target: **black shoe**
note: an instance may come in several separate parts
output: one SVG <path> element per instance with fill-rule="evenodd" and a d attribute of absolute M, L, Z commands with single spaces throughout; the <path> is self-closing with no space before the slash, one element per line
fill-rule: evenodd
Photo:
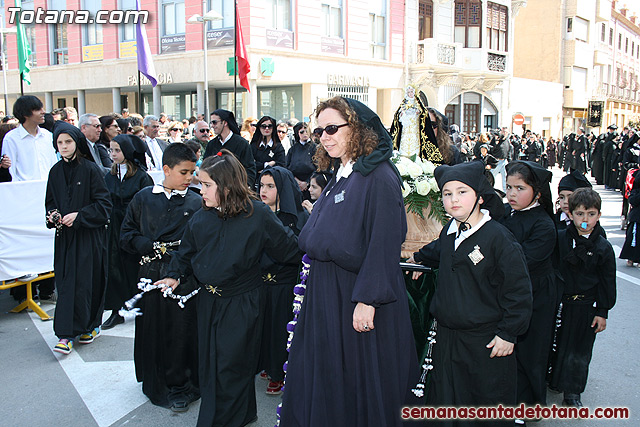
<path fill-rule="evenodd" d="M 171 411 L 176 412 L 185 412 L 188 410 L 189 404 L 187 401 L 176 401 L 172 403 L 170 407 Z"/>
<path fill-rule="evenodd" d="M 566 393 L 565 392 L 563 403 L 562 401 L 563 406 L 580 408 L 584 406 L 583 405 L 580 399 L 580 394 Z"/>
<path fill-rule="evenodd" d="M 558 389 L 549 385 L 548 388 L 548 390 L 552 393 L 557 394 L 561 393 L 561 390 Z"/>
<path fill-rule="evenodd" d="M 102 325 L 101 329 L 103 330 L 107 330 L 112 328 L 119 324 L 120 324 L 124 323 L 124 319 L 123 317 L 119 315 L 117 310 L 113 310 L 111 315 Z"/>

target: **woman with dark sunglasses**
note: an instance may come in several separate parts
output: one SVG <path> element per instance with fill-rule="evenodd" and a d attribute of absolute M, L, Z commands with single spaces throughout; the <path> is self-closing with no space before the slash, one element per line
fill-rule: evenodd
<path fill-rule="evenodd" d="M 317 166 L 313 159 L 316 152 L 317 144 L 311 138 L 311 133 L 307 124 L 303 122 L 298 122 L 293 129 L 294 143 L 287 153 L 287 167 L 293 174 L 306 200 L 310 199 L 310 195 L 308 190 L 310 176 L 316 171 Z"/>
<path fill-rule="evenodd" d="M 258 177 L 266 167 L 273 166 L 280 166 L 285 167 L 286 161 L 284 148 L 276 131 L 276 120 L 268 116 L 263 116 L 257 123 L 257 130 L 254 134 L 250 143 L 256 166 Z"/>
<path fill-rule="evenodd" d="M 410 390 L 419 371 L 405 284 L 399 263 L 401 245 L 405 238 L 407 227 L 400 179 L 390 160 L 393 150 L 391 137 L 376 114 L 363 104 L 353 99 L 335 97 L 321 103 L 316 109 L 317 128 L 313 131 L 321 138 L 315 157 L 321 170 L 327 170 L 332 164 L 336 173 L 318 199 L 299 237 L 299 246 L 311 260 L 304 298 L 290 349 L 280 425 L 325 426 L 401 426 L 400 407 L 413 403 Z"/>
<path fill-rule="evenodd" d="M 183 142 L 183 126 L 182 122 L 178 121 L 173 121 L 169 123 L 168 130 L 168 142 L 172 143 Z"/>

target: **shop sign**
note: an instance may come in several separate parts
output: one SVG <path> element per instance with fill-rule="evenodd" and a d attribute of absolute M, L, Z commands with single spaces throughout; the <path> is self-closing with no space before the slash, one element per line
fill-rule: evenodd
<path fill-rule="evenodd" d="M 126 41 L 128 42 L 123 42 L 119 43 L 119 57 L 122 58 L 135 57 L 137 56 L 136 41 Z"/>
<path fill-rule="evenodd" d="M 82 55 L 82 61 L 85 62 L 98 61 L 103 59 L 103 44 L 93 45 L 83 46 L 82 50 L 83 54 Z"/>
<path fill-rule="evenodd" d="M 234 46 L 234 30 L 232 27 L 231 29 L 227 29 L 211 30 L 207 32 L 207 48 L 209 49 L 223 47 Z"/>
<path fill-rule="evenodd" d="M 292 31 L 282 30 L 266 29 L 266 36 L 267 46 L 271 46 L 283 48 L 293 49 L 294 34 Z"/>
<path fill-rule="evenodd" d="M 329 53 L 343 55 L 344 53 L 344 39 L 341 38 L 323 37 L 321 39 L 321 49 L 323 53 Z"/>
<path fill-rule="evenodd" d="M 185 43 L 186 39 L 185 35 L 179 35 L 177 36 L 167 36 L 161 38 L 161 54 L 169 53 L 182 52 L 186 51 L 186 47 Z"/>
<path fill-rule="evenodd" d="M 328 74 L 327 79 L 328 85 L 350 86 L 363 87 L 370 87 L 369 77 L 365 76 L 344 75 L 340 74 Z"/>
<path fill-rule="evenodd" d="M 173 83 L 172 73 L 158 73 L 157 76 L 157 84 L 169 84 Z M 138 82 L 137 81 L 137 75 L 131 75 L 127 77 L 127 86 L 137 86 Z M 151 83 L 145 76 L 141 74 L 141 85 L 151 85 Z"/>

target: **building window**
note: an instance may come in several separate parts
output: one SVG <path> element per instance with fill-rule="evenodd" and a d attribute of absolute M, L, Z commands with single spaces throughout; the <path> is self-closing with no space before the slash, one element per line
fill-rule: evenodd
<path fill-rule="evenodd" d="M 625 53 L 628 53 L 629 43 L 629 39 L 627 38 L 625 38 Z"/>
<path fill-rule="evenodd" d="M 53 37 L 52 38 L 52 65 L 68 64 L 68 52 L 67 29 L 67 24 L 65 23 L 63 24 L 56 24 L 52 26 Z"/>
<path fill-rule="evenodd" d="M 120 42 L 130 41 L 134 41 L 136 38 L 135 29 L 135 25 L 132 21 L 131 23 L 123 24 L 120 25 Z M 121 10 L 136 10 L 136 0 L 121 0 Z"/>
<path fill-rule="evenodd" d="M 369 86 L 348 86 L 336 85 L 328 84 L 328 97 L 330 98 L 336 96 L 348 97 L 359 101 L 368 106 L 369 97 L 368 99 L 369 90 Z"/>
<path fill-rule="evenodd" d="M 213 21 L 209 22 L 209 30 L 214 30 L 224 28 L 233 28 L 235 24 L 234 23 L 235 16 L 234 5 L 234 0 L 210 0 L 209 4 L 210 10 L 213 10 L 219 13 L 223 16 L 223 20 L 219 21 Z"/>
<path fill-rule="evenodd" d="M 185 34 L 185 26 L 186 22 L 185 17 L 185 5 L 184 0 L 181 1 L 177 0 L 163 0 L 162 4 L 163 20 L 163 35 L 165 36 L 181 34 Z"/>
<path fill-rule="evenodd" d="M 573 30 L 573 18 L 569 17 L 568 19 L 567 17 L 567 33 L 571 33 Z"/>
<path fill-rule="evenodd" d="M 488 2 L 487 5 L 487 44 L 486 46 L 492 50 L 507 51 L 507 19 L 508 9 L 504 6 L 490 2 Z"/>
<path fill-rule="evenodd" d="M 455 28 L 454 37 L 454 41 L 458 43 L 462 43 L 465 48 L 477 48 L 481 47 L 481 43 L 480 30 L 482 18 L 482 5 L 480 1 L 476 0 L 455 0 L 455 11 L 454 22 Z"/>
<path fill-rule="evenodd" d="M 23 24 L 27 37 L 31 50 L 31 54 L 29 57 L 30 62 L 32 67 L 35 67 L 37 65 L 36 52 L 36 31 L 35 24 Z M 22 10 L 34 10 L 34 4 L 33 0 L 28 1 L 22 1 Z M 6 50 L 5 51 L 5 61 L 7 57 Z M 2 47 L 6 49 L 6 45 Z M 6 23 L 6 19 L 4 22 Z"/>
<path fill-rule="evenodd" d="M 371 57 L 375 59 L 386 59 L 386 0 L 378 0 L 370 3 L 370 11 L 369 15 L 370 19 L 371 47 Z"/>
<path fill-rule="evenodd" d="M 102 44 L 103 42 L 103 34 L 102 25 L 91 22 L 93 23 L 83 25 L 83 46 Z M 84 0 L 82 9 L 90 11 L 90 20 L 94 21 L 96 17 L 96 12 L 101 9 L 101 0 Z"/>
<path fill-rule="evenodd" d="M 433 37 L 433 0 L 420 0 L 418 5 L 419 25 L 419 40 L 422 40 Z"/>
<path fill-rule="evenodd" d="M 292 31 L 293 26 L 292 21 L 292 7 L 291 0 L 267 0 L 266 17 L 267 28 Z"/>
<path fill-rule="evenodd" d="M 331 0 L 333 1 L 323 0 L 321 26 L 322 35 L 328 37 L 343 38 L 343 33 L 342 28 L 343 24 L 342 13 L 342 4 L 341 0 Z"/>
<path fill-rule="evenodd" d="M 573 21 L 573 31 L 575 39 L 585 42 L 588 42 L 589 23 L 590 22 L 586 20 L 579 17 L 574 17 Z"/>
<path fill-rule="evenodd" d="M 614 31 L 615 30 L 611 29 L 609 31 L 609 45 L 611 46 L 613 45 L 613 41 Z"/>
<path fill-rule="evenodd" d="M 618 50 L 621 50 L 622 44 L 622 34 L 619 34 L 618 41 Z"/>
<path fill-rule="evenodd" d="M 600 41 L 604 43 L 605 42 L 606 32 L 606 25 L 604 22 L 601 27 L 601 32 Z"/>

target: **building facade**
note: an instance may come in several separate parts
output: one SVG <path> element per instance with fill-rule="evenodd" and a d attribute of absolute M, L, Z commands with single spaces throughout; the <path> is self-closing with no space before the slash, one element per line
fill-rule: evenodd
<path fill-rule="evenodd" d="M 402 0 L 238 0 L 238 9 L 251 68 L 249 76 L 250 93 L 238 84 L 237 105 L 240 117 L 269 115 L 279 119 L 308 117 L 319 100 L 335 95 L 345 95 L 359 99 L 379 113 L 385 123 L 391 123 L 393 106 L 400 102 L 404 81 L 406 49 L 404 36 L 405 8 Z M 188 117 L 204 111 L 204 31 L 207 38 L 207 75 L 210 111 L 216 108 L 233 109 L 233 62 L 234 0 L 209 0 L 205 3 L 193 0 L 140 0 L 140 9 L 149 11 L 149 20 L 145 26 L 158 77 L 158 84 L 154 89 L 143 77 L 142 86 L 144 113 L 165 113 L 175 117 Z M 74 106 L 81 112 L 108 113 L 126 108 L 141 112 L 137 94 L 138 76 L 134 24 L 57 24 L 26 24 L 33 52 L 32 58 L 31 85 L 24 85 L 24 94 L 33 94 L 44 99 L 47 111 L 64 106 Z M 21 2 L 23 10 L 90 10 L 93 16 L 98 10 L 136 10 L 135 0 L 30 0 Z M 7 35 L 7 73 L 9 104 L 20 94 L 17 70 L 16 35 Z M 224 18 L 220 21 L 192 24 L 185 22 L 194 14 L 203 14 L 203 9 L 218 11 Z M 8 9 L 14 6 L 14 0 L 4 0 L 5 25 L 10 27 Z"/>
<path fill-rule="evenodd" d="M 429 104 L 447 116 L 450 124 L 457 124 L 463 132 L 482 132 L 511 124 L 509 99 L 514 53 L 513 34 L 515 17 L 526 2 L 521 0 L 455 0 L 451 1 L 433 0 L 414 0 L 407 2 L 407 17 L 417 16 L 418 20 L 407 20 L 407 38 L 410 42 L 410 56 L 408 60 L 408 77 L 426 96 Z"/>
<path fill-rule="evenodd" d="M 524 126 L 547 136 L 559 137 L 575 131 L 581 126 L 598 133 L 605 131 L 608 125 L 613 124 L 621 127 L 640 118 L 640 98 L 638 81 L 640 46 L 640 29 L 637 24 L 637 18 L 617 2 L 609 0 L 537 0 L 527 5 L 516 19 L 514 73 L 510 104 L 525 116 Z M 597 110 L 588 121 L 590 106 Z"/>

